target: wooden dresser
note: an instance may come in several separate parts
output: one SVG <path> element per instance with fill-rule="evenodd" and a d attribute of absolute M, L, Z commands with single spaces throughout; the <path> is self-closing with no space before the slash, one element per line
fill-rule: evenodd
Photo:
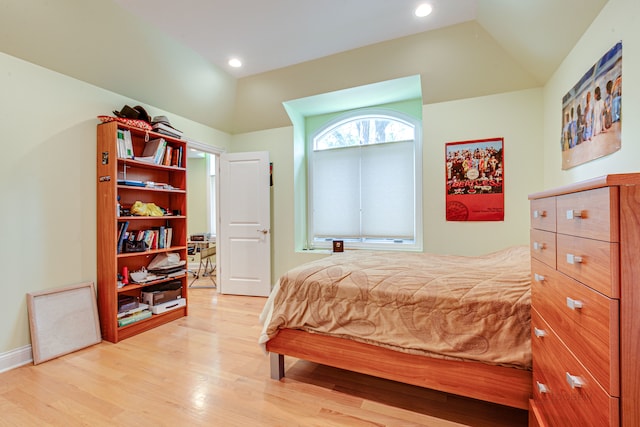
<path fill-rule="evenodd" d="M 533 397 L 530 403 L 530 426 L 613 426 L 640 427 L 640 174 L 618 174 L 605 176 L 559 188 L 530 195 L 532 298 Z"/>

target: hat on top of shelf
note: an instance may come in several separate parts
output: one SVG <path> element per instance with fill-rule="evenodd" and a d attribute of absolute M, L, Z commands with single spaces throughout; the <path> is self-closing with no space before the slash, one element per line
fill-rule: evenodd
<path fill-rule="evenodd" d="M 142 120 L 150 124 L 150 117 L 146 111 L 142 106 L 138 106 L 132 107 L 126 105 L 119 111 L 112 111 L 117 117 L 138 120 Z"/>
<path fill-rule="evenodd" d="M 159 116 L 154 116 L 151 122 L 152 125 L 161 124 L 171 127 L 173 129 L 175 129 L 171 124 L 169 120 L 166 116 L 161 115 Z"/>
<path fill-rule="evenodd" d="M 154 116 L 151 123 L 153 124 L 160 123 L 167 124 L 165 125 L 171 126 L 171 125 L 167 117 L 163 115 L 159 115 L 161 116 Z"/>

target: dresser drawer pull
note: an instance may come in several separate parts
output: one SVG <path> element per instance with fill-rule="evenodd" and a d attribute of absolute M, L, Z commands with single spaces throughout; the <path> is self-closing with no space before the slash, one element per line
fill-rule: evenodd
<path fill-rule="evenodd" d="M 571 209 L 573 210 L 567 210 L 566 213 L 566 217 L 569 221 L 570 220 L 583 217 L 583 212 L 580 210 L 575 210 Z"/>
<path fill-rule="evenodd" d="M 567 383 L 572 387 L 570 388 L 582 388 L 585 384 L 585 383 L 581 377 L 572 375 L 571 374 L 567 372 L 566 375 L 566 379 Z"/>
<path fill-rule="evenodd" d="M 537 381 L 536 380 L 537 386 L 539 393 L 548 393 L 550 392 L 548 387 L 544 384 Z"/>
<path fill-rule="evenodd" d="M 572 310 L 580 309 L 583 308 L 583 302 L 579 300 L 575 300 L 569 297 L 567 297 L 566 300 L 567 307 L 568 307 Z"/>
<path fill-rule="evenodd" d="M 541 250 L 545 249 L 545 243 L 533 242 L 533 249 L 539 251 L 543 251 Z"/>
<path fill-rule="evenodd" d="M 534 280 L 537 282 L 541 282 L 545 280 L 545 278 L 544 276 L 537 273 L 534 273 Z"/>
<path fill-rule="evenodd" d="M 534 335 L 539 338 L 545 337 L 547 334 L 545 330 L 539 329 L 534 327 Z"/>
<path fill-rule="evenodd" d="M 546 211 L 542 210 L 543 211 L 535 210 L 533 212 L 533 217 L 536 218 L 546 217 Z"/>
<path fill-rule="evenodd" d="M 566 257 L 567 263 L 570 264 L 574 264 L 581 263 L 583 262 L 583 258 L 580 256 L 579 256 L 572 254 L 567 254 Z"/>

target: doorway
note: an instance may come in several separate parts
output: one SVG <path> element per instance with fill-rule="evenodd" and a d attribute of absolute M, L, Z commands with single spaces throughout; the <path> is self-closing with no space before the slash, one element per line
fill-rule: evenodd
<path fill-rule="evenodd" d="M 189 280 L 190 287 L 219 288 L 218 265 L 217 241 L 219 218 L 218 206 L 219 200 L 219 161 L 221 150 L 198 142 L 188 141 L 187 162 L 187 235 L 189 247 L 187 263 L 188 269 L 193 275 Z M 208 280 L 196 280 L 206 278 Z"/>

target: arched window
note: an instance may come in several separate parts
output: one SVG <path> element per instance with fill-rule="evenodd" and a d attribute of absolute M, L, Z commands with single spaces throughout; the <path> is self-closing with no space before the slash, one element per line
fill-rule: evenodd
<path fill-rule="evenodd" d="M 312 248 L 331 247 L 331 241 L 337 239 L 344 240 L 346 248 L 366 248 L 403 249 L 418 248 L 421 213 L 421 147 L 420 140 L 421 128 L 417 120 L 394 111 L 362 110 L 348 113 L 328 123 L 313 135 L 309 143 L 308 246 Z"/>
<path fill-rule="evenodd" d="M 334 148 L 340 148 L 350 146 L 374 144 L 407 141 L 413 141 L 415 138 L 415 126 L 409 123 L 390 116 L 378 115 L 360 115 L 355 117 L 342 120 L 326 128 L 317 136 L 313 139 L 314 150 L 324 150 Z"/>

